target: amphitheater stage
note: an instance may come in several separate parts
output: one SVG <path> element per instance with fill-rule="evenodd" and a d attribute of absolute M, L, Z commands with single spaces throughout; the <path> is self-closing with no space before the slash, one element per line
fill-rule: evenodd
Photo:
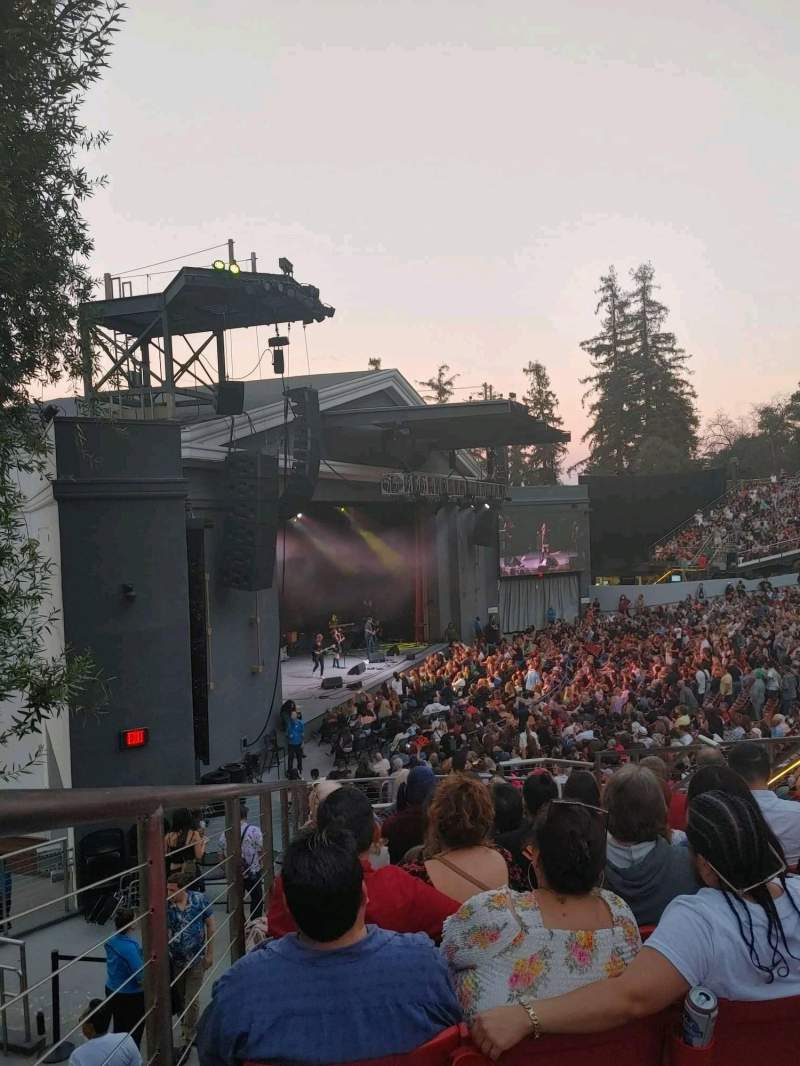
<path fill-rule="evenodd" d="M 307 725 L 348 700 L 359 691 L 374 691 L 384 682 L 390 679 L 395 671 L 402 672 L 412 668 L 428 656 L 446 648 L 447 643 L 402 645 L 399 655 L 387 656 L 385 663 L 369 663 L 364 656 L 352 652 L 347 655 L 345 668 L 341 670 L 331 669 L 331 656 L 326 657 L 325 678 L 341 676 L 342 688 L 322 689 L 319 673 L 312 674 L 312 656 L 300 655 L 284 659 L 281 664 L 282 700 L 293 699 L 302 713 L 303 718 Z M 358 675 L 351 675 L 347 672 L 358 663 L 366 663 L 365 671 Z M 351 690 L 346 685 L 361 681 L 361 689 Z"/>

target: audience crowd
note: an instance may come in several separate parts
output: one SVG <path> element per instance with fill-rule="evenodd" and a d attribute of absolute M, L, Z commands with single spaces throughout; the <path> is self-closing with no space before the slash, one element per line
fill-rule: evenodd
<path fill-rule="evenodd" d="M 774 477 L 767 481 L 741 483 L 706 511 L 699 510 L 685 526 L 654 547 L 655 560 L 686 563 L 695 562 L 702 553 L 710 557 L 720 550 L 734 551 L 745 559 L 766 555 L 778 545 L 800 540 L 800 477 L 780 478 Z"/>
<path fill-rule="evenodd" d="M 494 632 L 468 645 L 455 643 L 373 697 L 364 695 L 329 720 L 326 735 L 341 765 L 314 787 L 313 820 L 288 847 L 268 905 L 269 938 L 221 977 L 200 1023 L 200 1061 L 205 1066 L 251 1061 L 353 1061 L 407 1052 L 463 1019 L 483 1052 L 494 1057 L 530 1034 L 597 1032 L 660 1011 L 699 983 L 727 998 L 754 1000 L 800 995 L 800 811 L 791 774 L 782 778 L 780 794 L 770 789 L 771 751 L 752 740 L 774 736 L 788 755 L 797 736 L 800 590 L 764 590 L 751 595 L 730 590 L 726 597 L 603 618 L 592 608 L 582 620 L 503 640 Z M 375 777 L 395 777 L 396 802 L 378 819 L 368 794 Z"/>

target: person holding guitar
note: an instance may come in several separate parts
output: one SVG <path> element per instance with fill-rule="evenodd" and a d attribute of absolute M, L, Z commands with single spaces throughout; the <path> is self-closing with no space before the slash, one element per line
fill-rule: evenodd
<path fill-rule="evenodd" d="M 322 633 L 318 633 L 314 640 L 312 648 L 312 659 L 314 664 L 312 672 L 312 677 L 319 666 L 320 672 L 320 676 L 324 678 L 324 671 L 325 653 L 326 651 L 324 638 Z"/>
<path fill-rule="evenodd" d="M 366 620 L 364 630 L 367 654 L 370 656 L 377 650 L 377 639 L 378 627 L 372 616 L 368 616 Z"/>
<path fill-rule="evenodd" d="M 334 649 L 334 655 L 332 668 L 337 669 L 344 669 L 343 656 L 343 651 L 345 639 L 345 634 L 337 624 L 332 631 L 332 637 Z"/>

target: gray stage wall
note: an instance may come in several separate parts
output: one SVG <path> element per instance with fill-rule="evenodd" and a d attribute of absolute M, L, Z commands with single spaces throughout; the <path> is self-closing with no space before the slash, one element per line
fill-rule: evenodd
<path fill-rule="evenodd" d="M 212 768 L 241 759 L 240 738 L 254 739 L 263 726 L 276 684 L 275 715 L 281 701 L 279 654 L 278 592 L 281 576 L 279 567 L 272 589 L 250 592 L 226 589 L 220 581 L 222 540 L 224 520 L 224 471 L 221 463 L 213 466 L 186 463 L 190 515 L 206 524 L 205 538 L 210 637 L 209 692 L 208 696 L 209 718 L 210 764 Z M 280 532 L 277 555 L 281 556 Z M 204 772 L 209 768 L 203 764 L 198 770 Z"/>
<path fill-rule="evenodd" d="M 96 419 L 58 419 L 55 423 L 57 479 L 53 487 L 59 510 L 64 633 L 68 647 L 92 652 L 109 688 L 109 703 L 103 714 L 70 716 L 70 740 L 73 786 L 154 785 L 194 783 L 195 777 L 189 654 L 185 500 L 186 488 L 181 465 L 179 427 L 168 424 L 113 423 Z M 132 751 L 119 751 L 119 731 L 142 726 L 150 728 L 150 746 Z M 132 584 L 136 599 L 126 599 L 121 586 Z"/>
<path fill-rule="evenodd" d="M 450 621 L 454 623 L 462 638 L 472 640 L 474 618 L 477 614 L 486 623 L 489 608 L 498 606 L 498 559 L 496 538 L 491 546 L 472 544 L 472 533 L 477 512 L 451 504 L 443 507 L 432 516 L 430 539 L 432 550 L 432 561 L 429 588 L 429 619 L 431 640 L 443 634 Z"/>

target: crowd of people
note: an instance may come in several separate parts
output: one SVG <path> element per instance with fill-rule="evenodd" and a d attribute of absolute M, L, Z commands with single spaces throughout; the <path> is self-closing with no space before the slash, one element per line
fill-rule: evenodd
<path fill-rule="evenodd" d="M 794 476 L 782 478 L 774 477 L 767 481 L 742 483 L 730 491 L 717 503 L 705 511 L 699 509 L 686 525 L 666 540 L 655 546 L 654 557 L 657 561 L 695 563 L 701 554 L 710 557 L 720 550 L 734 551 L 745 560 L 760 557 L 793 541 L 800 541 L 800 478 Z"/>
<path fill-rule="evenodd" d="M 372 698 L 367 695 L 329 723 L 329 739 L 338 752 L 345 731 L 357 747 L 354 782 L 344 766 L 314 787 L 313 819 L 288 847 L 268 905 L 269 939 L 222 976 L 200 1023 L 200 1063 L 215 1066 L 246 1060 L 352 1061 L 406 1052 L 465 1019 L 479 1048 L 493 1057 L 530 1034 L 599 1031 L 660 1010 L 700 983 L 732 999 L 768 999 L 800 994 L 800 803 L 770 790 L 770 750 L 746 739 L 774 735 L 790 745 L 796 733 L 800 590 L 764 591 L 604 618 L 592 610 L 576 625 L 561 624 L 508 641 L 454 644 Z M 396 775 L 396 806 L 378 821 L 361 776 Z M 567 758 L 575 764 L 564 774 L 519 765 L 520 757 Z M 607 770 L 589 772 L 599 752 Z M 787 774 L 783 790 L 792 798 L 795 784 Z M 744 740 L 725 751 L 717 741 Z"/>

